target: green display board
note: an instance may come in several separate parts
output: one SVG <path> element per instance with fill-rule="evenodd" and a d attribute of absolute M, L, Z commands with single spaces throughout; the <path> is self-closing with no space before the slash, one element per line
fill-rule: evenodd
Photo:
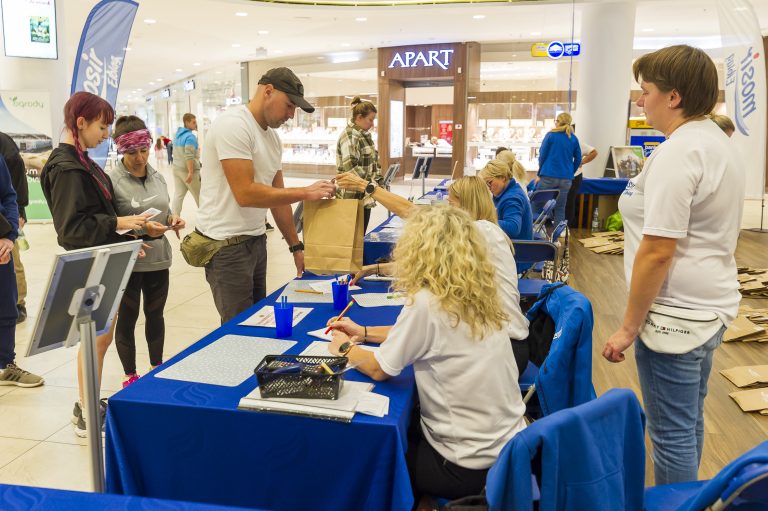
<path fill-rule="evenodd" d="M 27 176 L 27 180 L 29 189 L 29 204 L 25 209 L 28 222 L 29 221 L 52 221 L 52 216 L 43 193 L 39 177 Z"/>

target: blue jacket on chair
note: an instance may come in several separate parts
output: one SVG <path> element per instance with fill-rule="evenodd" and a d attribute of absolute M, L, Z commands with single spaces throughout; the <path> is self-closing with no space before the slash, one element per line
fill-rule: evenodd
<path fill-rule="evenodd" d="M 645 416 L 634 393 L 627 389 L 612 389 L 599 398 L 583 405 L 560 411 L 535 422 L 514 436 L 503 449 L 487 476 L 486 493 L 490 511 L 531 511 L 533 507 L 533 492 L 530 476 L 537 475 L 540 489 L 539 511 L 611 511 L 615 510 L 642 511 L 643 505 L 645 458 L 644 432 Z M 535 474 L 533 467 L 538 465 L 540 461 L 541 473 Z"/>
<path fill-rule="evenodd" d="M 544 299 L 536 302 L 527 313 L 528 320 L 532 320 L 540 309 L 551 317 L 555 323 L 555 333 L 549 354 L 540 369 L 535 382 L 537 395 L 544 415 L 548 415 L 562 409 L 585 403 L 597 397 L 591 380 L 593 312 L 589 300 L 582 294 L 567 286 L 560 286 Z M 547 289 L 556 284 L 547 284 L 542 289 L 541 294 L 546 293 Z"/>

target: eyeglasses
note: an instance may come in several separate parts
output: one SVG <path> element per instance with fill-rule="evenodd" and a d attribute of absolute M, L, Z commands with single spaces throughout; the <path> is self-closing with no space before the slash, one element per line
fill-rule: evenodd
<path fill-rule="evenodd" d="M 485 182 L 488 188 L 490 189 L 492 185 L 494 178 L 490 178 L 490 179 L 485 180 Z"/>

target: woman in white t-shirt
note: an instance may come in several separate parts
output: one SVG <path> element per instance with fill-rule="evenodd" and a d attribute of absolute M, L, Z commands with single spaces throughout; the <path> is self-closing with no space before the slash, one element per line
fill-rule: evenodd
<path fill-rule="evenodd" d="M 724 330 L 736 316 L 740 298 L 734 257 L 743 207 L 745 177 L 737 155 L 726 136 L 708 117 L 718 98 L 718 80 L 715 65 L 702 50 L 681 44 L 649 53 L 634 62 L 633 71 L 643 91 L 636 105 L 644 108 L 648 124 L 663 132 L 668 139 L 654 150 L 638 177 L 631 179 L 619 202 L 625 228 L 625 271 L 630 293 L 622 327 L 607 340 L 602 355 L 612 363 L 624 360 L 624 351 L 634 344 L 640 384 L 652 443 L 656 485 L 696 480 L 703 446 L 703 406 L 714 351 L 721 342 Z"/>
<path fill-rule="evenodd" d="M 524 407 L 517 381 L 517 372 L 506 328 L 508 318 L 503 309 L 496 285 L 495 271 L 488 255 L 487 244 L 467 213 L 457 208 L 442 205 L 418 210 L 409 217 L 393 253 L 396 262 L 394 288 L 406 296 L 406 304 L 376 353 L 360 348 L 341 329 L 334 329 L 331 353 L 347 356 L 351 365 L 378 381 L 399 375 L 408 366 L 413 365 L 420 404 L 420 437 L 409 443 L 407 459 L 414 495 L 420 509 L 428 509 L 429 495 L 456 498 L 479 493 L 483 489 L 488 468 L 493 464 L 502 448 L 524 425 Z"/>

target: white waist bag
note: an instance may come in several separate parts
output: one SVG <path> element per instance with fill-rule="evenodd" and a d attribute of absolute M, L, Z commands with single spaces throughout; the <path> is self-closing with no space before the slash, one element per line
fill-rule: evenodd
<path fill-rule="evenodd" d="M 712 337 L 723 327 L 723 323 L 715 313 L 711 311 L 696 310 L 653 303 L 639 333 L 640 340 L 652 351 L 669 354 L 680 354 L 687 353 L 707 342 Z"/>

